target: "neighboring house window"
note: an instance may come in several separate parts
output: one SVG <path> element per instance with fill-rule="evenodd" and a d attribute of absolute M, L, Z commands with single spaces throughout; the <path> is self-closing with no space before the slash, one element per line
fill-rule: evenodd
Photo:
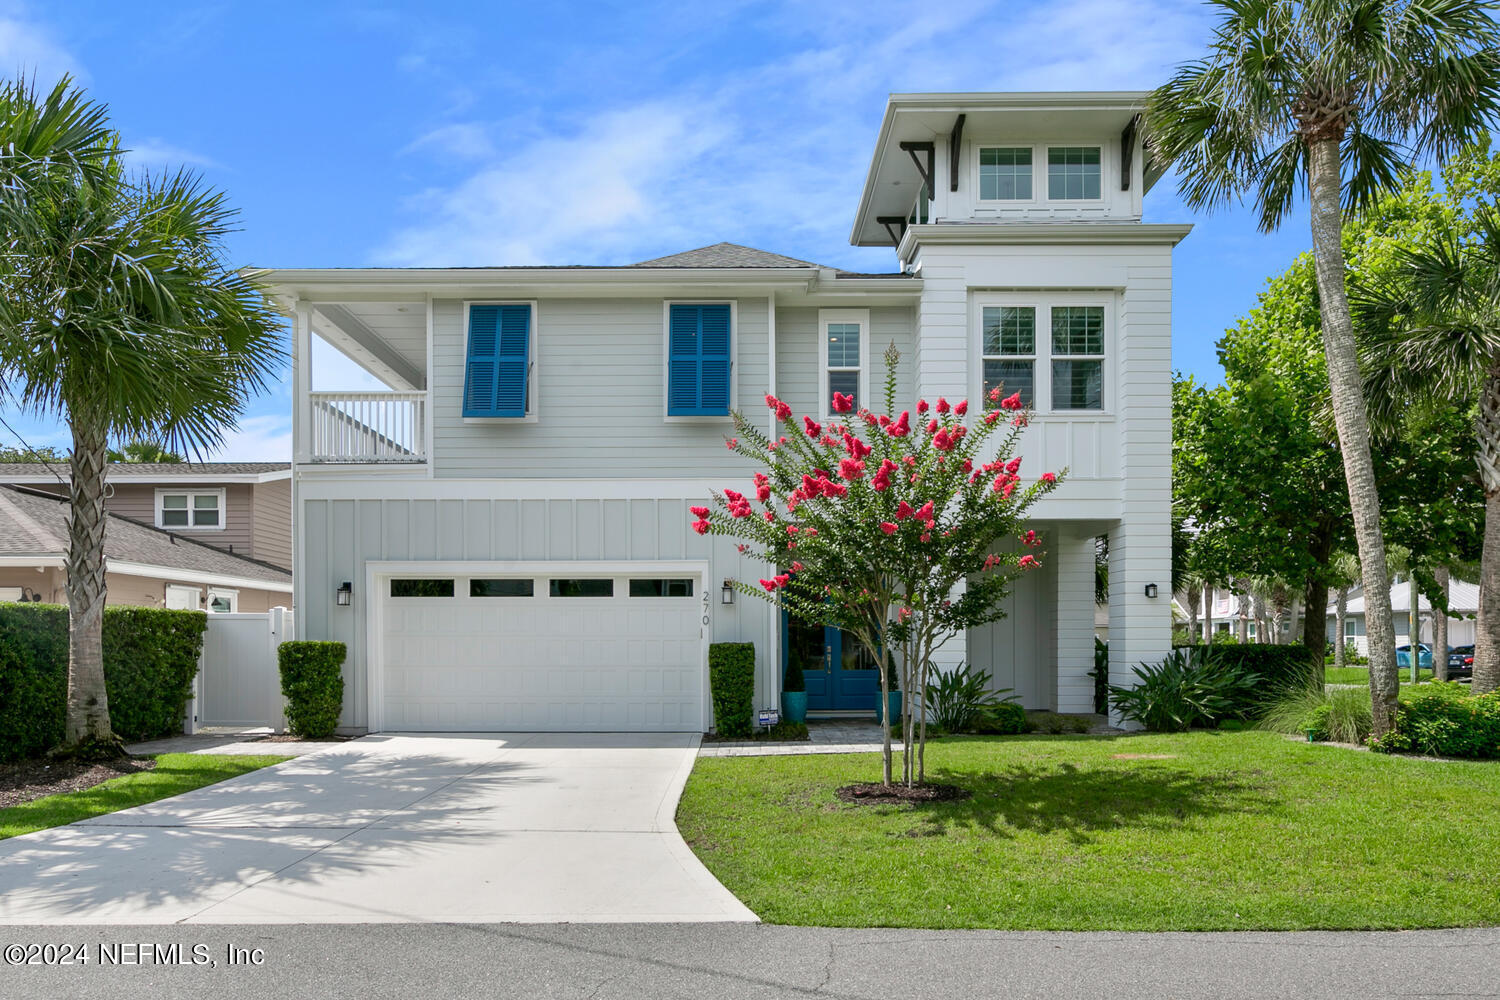
<path fill-rule="evenodd" d="M 238 591 L 232 589 L 212 588 L 208 589 L 208 597 L 207 610 L 212 613 L 232 613 L 237 612 L 237 601 Z"/>
<path fill-rule="evenodd" d="M 1051 368 L 1052 392 L 1052 409 L 1057 410 L 1098 410 L 1103 408 L 1104 326 L 1104 310 L 1102 306 L 1062 306 L 1051 308 L 1052 361 Z"/>
<path fill-rule="evenodd" d="M 985 306 L 982 311 L 982 362 L 983 372 L 982 399 L 988 404 L 991 390 L 998 386 L 1005 395 L 1019 392 L 1022 402 L 1030 407 L 1034 402 L 1035 376 L 1035 342 L 1036 308 L 1032 306 Z"/>
<path fill-rule="evenodd" d="M 731 309 L 727 303 L 703 304 L 670 303 L 668 308 L 667 339 L 667 416 L 728 416 L 731 405 L 732 346 Z"/>
<path fill-rule="evenodd" d="M 1214 632 L 1220 634 L 1226 634 L 1230 632 L 1231 628 L 1230 623 L 1226 622 L 1216 622 L 1215 625 Z"/>
<path fill-rule="evenodd" d="M 1005 147 L 1001 148 L 981 148 L 979 152 L 979 183 L 981 200 L 1003 200 L 1030 201 L 1033 197 L 1033 185 L 1032 172 L 1033 152 L 1030 147 Z"/>
<path fill-rule="evenodd" d="M 835 392 L 855 398 L 855 409 L 868 405 L 869 312 L 865 310 L 819 310 L 820 362 L 823 373 L 820 399 L 821 413 L 833 416 L 832 397 Z"/>
<path fill-rule="evenodd" d="M 156 523 L 158 527 L 170 529 L 200 529 L 215 530 L 224 528 L 224 494 L 223 490 L 197 491 L 171 491 L 159 490 L 156 494 Z"/>
<path fill-rule="evenodd" d="M 465 376 L 462 415 L 466 418 L 524 418 L 531 412 L 532 366 L 531 361 L 532 307 L 529 303 L 509 304 L 469 304 Z"/>
<path fill-rule="evenodd" d="M 1048 200 L 1099 200 L 1101 196 L 1101 148 L 1096 146 L 1058 147 L 1048 147 Z"/>
<path fill-rule="evenodd" d="M 1253 621 L 1246 622 L 1246 636 L 1250 639 L 1255 639 L 1257 632 L 1257 623 Z"/>
<path fill-rule="evenodd" d="M 192 610 L 196 611 L 201 609 L 201 589 L 196 587 L 168 584 L 165 589 L 165 608 L 173 610 Z"/>
<path fill-rule="evenodd" d="M 1356 637 L 1365 635 L 1364 622 L 1362 618 L 1356 618 L 1350 617 L 1345 619 L 1344 630 L 1346 639 L 1351 639 Z"/>

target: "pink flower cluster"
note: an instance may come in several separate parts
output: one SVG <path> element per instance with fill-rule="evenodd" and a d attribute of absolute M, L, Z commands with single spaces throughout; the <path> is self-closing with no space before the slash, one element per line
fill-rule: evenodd
<path fill-rule="evenodd" d="M 691 527 L 696 533 L 703 535 L 707 534 L 711 525 L 708 520 L 709 508 L 702 506 L 695 506 L 690 508 L 690 512 L 698 519 L 693 522 Z"/>
<path fill-rule="evenodd" d="M 1021 557 L 1018 563 L 1019 567 L 1024 570 L 1031 570 L 1039 567 L 1040 563 L 1031 554 L 1026 554 Z"/>
<path fill-rule="evenodd" d="M 770 579 L 760 579 L 758 583 L 769 593 L 773 593 L 779 588 L 785 587 L 790 580 L 790 574 L 779 574 Z"/>
<path fill-rule="evenodd" d="M 772 395 L 768 394 L 765 397 L 765 401 L 768 408 L 774 410 L 778 419 L 785 420 L 791 416 L 792 411 L 789 405 Z"/>
<path fill-rule="evenodd" d="M 1021 541 L 1024 545 L 1033 547 L 1041 544 L 1041 540 L 1037 535 L 1036 530 L 1029 530 Z"/>
<path fill-rule="evenodd" d="M 892 473 L 899 469 L 899 464 L 889 459 L 884 459 L 871 480 L 871 487 L 878 492 L 882 492 L 890 487 L 890 477 Z"/>
<path fill-rule="evenodd" d="M 852 396 L 848 396 L 836 391 L 832 394 L 832 408 L 835 413 L 846 413 L 852 411 L 854 404 L 854 400 Z"/>
<path fill-rule="evenodd" d="M 754 477 L 757 499 L 763 503 L 769 501 L 771 492 L 769 479 L 764 473 L 756 473 Z"/>
<path fill-rule="evenodd" d="M 744 495 L 732 490 L 725 489 L 724 494 L 728 504 L 729 513 L 736 519 L 748 516 L 753 512 L 750 502 Z"/>

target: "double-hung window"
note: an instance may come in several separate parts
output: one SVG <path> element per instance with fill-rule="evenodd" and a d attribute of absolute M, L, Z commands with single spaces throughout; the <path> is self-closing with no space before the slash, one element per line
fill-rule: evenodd
<path fill-rule="evenodd" d="M 732 309 L 728 303 L 669 303 L 667 319 L 666 416 L 719 417 L 728 416 L 732 403 Z"/>
<path fill-rule="evenodd" d="M 1051 307 L 1051 353 L 1052 410 L 1099 410 L 1103 408 L 1104 340 L 1104 307 L 1089 305 L 1063 305 Z"/>
<path fill-rule="evenodd" d="M 216 530 L 224 528 L 224 492 L 220 490 L 157 490 L 156 495 L 156 523 L 158 527 L 170 529 L 179 528 Z"/>
<path fill-rule="evenodd" d="M 835 392 L 853 398 L 855 409 L 868 405 L 869 310 L 828 309 L 819 311 L 820 358 L 822 373 L 822 384 L 820 389 L 821 411 L 824 415 L 834 415 L 832 400 Z"/>
<path fill-rule="evenodd" d="M 983 306 L 981 340 L 983 376 L 981 397 L 988 406 L 991 391 L 998 387 L 1005 396 L 1019 391 L 1022 403 L 1027 406 L 1035 405 L 1036 309 L 1033 305 Z"/>

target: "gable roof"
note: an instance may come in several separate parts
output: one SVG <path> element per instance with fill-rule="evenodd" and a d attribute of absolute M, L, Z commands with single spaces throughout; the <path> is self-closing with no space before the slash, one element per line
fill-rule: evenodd
<path fill-rule="evenodd" d="M 106 467 L 106 478 L 115 480 L 130 479 L 142 481 L 188 481 L 203 483 L 216 481 L 259 482 L 290 477 L 290 463 L 216 462 L 147 463 L 110 462 Z M 69 474 L 67 461 L 45 463 L 0 463 L 0 483 L 42 482 L 55 483 L 60 479 L 66 481 Z"/>
<path fill-rule="evenodd" d="M 259 561 L 220 550 L 202 542 L 109 513 L 105 539 L 105 561 L 135 564 L 263 583 L 279 590 L 289 590 L 293 576 L 285 570 Z M 65 558 L 67 548 L 69 506 L 67 499 L 18 487 L 0 486 L 0 557 Z"/>
<path fill-rule="evenodd" d="M 721 242 L 715 244 L 666 256 L 639 262 L 629 266 L 643 268 L 818 268 L 822 265 L 728 242 Z"/>
<path fill-rule="evenodd" d="M 1474 584 L 1455 579 L 1450 581 L 1448 605 L 1452 613 L 1477 614 L 1479 598 L 1479 587 Z M 1409 584 L 1404 580 L 1391 584 L 1390 599 L 1392 611 L 1404 613 L 1409 610 Z M 1348 598 L 1347 615 L 1362 615 L 1366 612 L 1363 593 Z M 1419 593 L 1418 598 L 1419 615 L 1423 612 L 1431 610 L 1429 602 L 1425 596 Z M 1336 596 L 1329 604 L 1327 613 L 1329 617 L 1335 616 L 1337 608 Z"/>

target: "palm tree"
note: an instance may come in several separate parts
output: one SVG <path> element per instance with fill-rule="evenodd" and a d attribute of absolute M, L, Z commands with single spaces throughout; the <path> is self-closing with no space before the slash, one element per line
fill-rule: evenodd
<path fill-rule="evenodd" d="M 1273 230 L 1287 217 L 1305 183 L 1311 204 L 1311 232 L 1332 401 L 1364 576 L 1374 731 L 1381 735 L 1390 729 L 1398 685 L 1378 497 L 1345 278 L 1341 239 L 1344 208 L 1368 204 L 1395 185 L 1413 155 L 1447 156 L 1479 135 L 1500 105 L 1500 31 L 1485 0 L 1212 0 L 1221 15 L 1205 58 L 1186 64 L 1150 97 L 1144 128 L 1153 153 L 1178 167 L 1182 197 L 1193 208 L 1212 209 L 1252 193 L 1263 232 Z"/>
<path fill-rule="evenodd" d="M 281 357 L 279 325 L 267 302 L 250 282 L 222 263 L 222 240 L 234 218 L 222 194 L 207 190 L 189 173 L 134 177 L 123 171 L 115 137 L 99 126 L 68 156 L 39 162 L 34 153 L 0 178 L 0 384 L 7 395 L 38 417 L 65 420 L 71 430 L 69 543 L 66 563 L 69 606 L 69 658 L 64 752 L 84 754 L 119 752 L 111 730 L 102 664 L 101 627 L 104 602 L 104 475 L 109 438 L 154 440 L 180 451 L 202 451 L 218 443 L 251 394 L 260 390 Z M 3 130 L 31 134 L 51 103 L 69 107 L 77 119 L 102 124 L 106 113 L 65 82 L 45 101 L 18 84 L 0 90 L 0 104 L 11 101 Z"/>
<path fill-rule="evenodd" d="M 1353 585 L 1361 579 L 1362 574 L 1357 556 L 1347 552 L 1337 552 L 1331 557 L 1329 569 L 1336 591 L 1336 600 L 1334 642 L 1334 667 L 1339 670 L 1346 666 L 1346 650 L 1347 642 L 1345 635 L 1349 595 Z"/>
<path fill-rule="evenodd" d="M 141 464 L 179 464 L 185 461 L 182 456 L 151 441 L 136 439 L 124 443 L 117 449 L 108 449 L 107 460 L 112 463 Z"/>
<path fill-rule="evenodd" d="M 1356 285 L 1356 306 L 1370 333 L 1365 348 L 1366 388 L 1377 418 L 1390 418 L 1413 399 L 1475 407 L 1474 457 L 1485 496 L 1485 519 L 1479 579 L 1480 588 L 1472 689 L 1478 694 L 1500 688 L 1500 211 L 1482 207 L 1467 226 L 1456 221 L 1442 227 L 1425 244 L 1397 249 L 1393 272 Z"/>

